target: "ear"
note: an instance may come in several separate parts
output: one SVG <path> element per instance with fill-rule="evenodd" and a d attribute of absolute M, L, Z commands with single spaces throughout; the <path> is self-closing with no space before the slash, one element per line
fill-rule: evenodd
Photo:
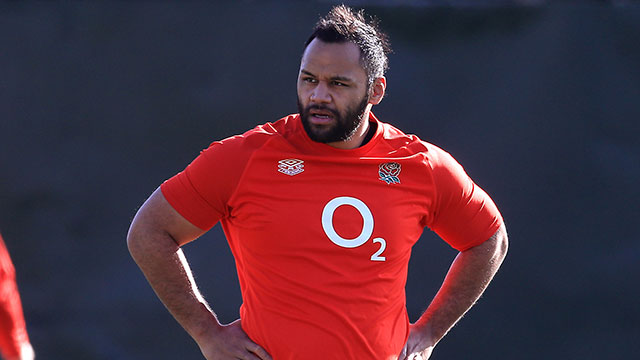
<path fill-rule="evenodd" d="M 370 90 L 369 99 L 369 103 L 375 105 L 379 104 L 382 100 L 384 96 L 386 88 L 386 79 L 384 76 L 377 78 L 375 78 Z"/>

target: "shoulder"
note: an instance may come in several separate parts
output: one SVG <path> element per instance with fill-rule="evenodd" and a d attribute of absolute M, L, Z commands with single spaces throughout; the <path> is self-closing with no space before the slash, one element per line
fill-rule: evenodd
<path fill-rule="evenodd" d="M 413 159 L 413 164 L 419 164 L 419 167 L 423 170 L 426 177 L 439 188 L 445 186 L 449 186 L 466 182 L 467 175 L 464 169 L 451 154 L 435 144 L 425 141 L 416 135 L 412 134 L 408 134 L 390 124 L 382 123 L 383 129 L 383 140 L 387 147 L 386 152 L 396 158 Z"/>
<path fill-rule="evenodd" d="M 396 150 L 407 154 L 420 155 L 424 156 L 427 162 L 433 166 L 440 165 L 451 161 L 455 161 L 451 155 L 446 151 L 434 144 L 423 140 L 418 136 L 414 134 L 408 134 L 390 124 L 381 122 L 383 129 L 383 141 L 390 147 Z"/>
<path fill-rule="evenodd" d="M 224 139 L 212 142 L 209 146 L 203 153 L 209 152 L 211 150 L 224 152 L 231 156 L 237 157 L 245 154 L 249 154 L 258 149 L 263 147 L 273 140 L 277 138 L 287 137 L 291 133 L 295 131 L 295 123 L 297 115 L 289 115 L 274 122 L 269 122 L 259 125 L 248 131 L 242 134 L 235 135 Z"/>
<path fill-rule="evenodd" d="M 379 122 L 379 124 L 382 128 L 382 140 L 387 146 L 396 151 L 408 151 L 416 153 L 427 151 L 425 144 L 419 137 L 413 134 L 408 134 L 388 123 Z"/>

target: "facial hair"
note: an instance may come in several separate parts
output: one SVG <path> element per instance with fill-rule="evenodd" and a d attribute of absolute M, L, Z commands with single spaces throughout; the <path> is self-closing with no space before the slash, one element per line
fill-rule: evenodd
<path fill-rule="evenodd" d="M 359 104 L 353 108 L 349 106 L 343 114 L 336 110 L 320 105 L 309 105 L 304 109 L 298 97 L 298 108 L 304 129 L 310 138 L 314 141 L 324 143 L 329 143 L 349 140 L 356 132 L 360 125 L 366 108 L 368 104 L 368 96 L 365 95 Z M 333 124 L 325 126 L 318 126 L 310 123 L 309 119 L 311 110 L 323 110 L 331 112 L 335 120 Z"/>

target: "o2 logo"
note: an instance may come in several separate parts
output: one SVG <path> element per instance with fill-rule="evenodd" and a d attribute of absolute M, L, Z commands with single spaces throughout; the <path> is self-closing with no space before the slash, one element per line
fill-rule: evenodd
<path fill-rule="evenodd" d="M 365 203 L 358 199 L 353 197 L 344 196 L 335 198 L 328 202 L 325 206 L 322 213 L 322 226 L 328 238 L 336 245 L 346 248 L 355 248 L 361 246 L 369 240 L 373 232 L 374 224 L 374 220 L 371 212 Z M 340 236 L 335 230 L 333 224 L 333 218 L 335 210 L 341 206 L 352 206 L 359 212 L 363 219 L 363 227 L 359 236 L 353 239 L 346 239 Z M 371 261 L 386 261 L 386 257 L 380 255 L 386 250 L 386 241 L 382 238 L 374 238 L 373 243 L 379 243 L 381 247 L 370 257 Z"/>

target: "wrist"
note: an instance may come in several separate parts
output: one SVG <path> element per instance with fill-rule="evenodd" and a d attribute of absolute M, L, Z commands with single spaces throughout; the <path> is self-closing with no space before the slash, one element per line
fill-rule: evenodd
<path fill-rule="evenodd" d="M 201 343 L 201 342 L 216 336 L 219 331 L 224 327 L 219 322 L 215 315 L 209 308 L 202 304 L 202 313 L 199 317 L 199 321 L 190 329 L 187 330 L 191 336 L 197 343 Z"/>
<path fill-rule="evenodd" d="M 420 343 L 427 347 L 433 347 L 437 344 L 440 339 L 435 336 L 432 327 L 430 323 L 426 321 L 418 321 L 411 325 L 411 332 L 416 334 L 420 339 Z"/>

